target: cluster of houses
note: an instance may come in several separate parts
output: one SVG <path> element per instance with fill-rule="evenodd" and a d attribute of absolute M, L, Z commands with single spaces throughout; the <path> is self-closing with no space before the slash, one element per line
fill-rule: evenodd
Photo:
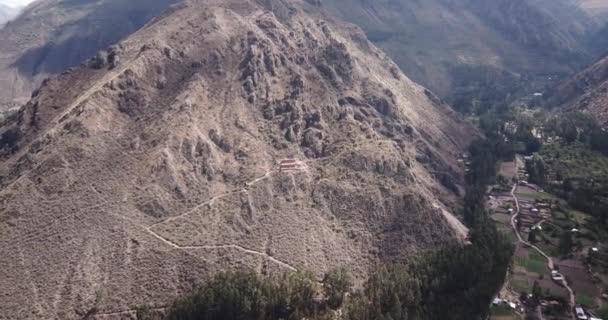
<path fill-rule="evenodd" d="M 524 306 L 526 299 L 530 299 L 532 296 L 530 293 L 524 300 L 523 304 L 519 301 L 510 301 L 506 299 L 496 298 L 493 300 L 492 305 L 496 307 L 505 306 L 515 311 L 524 314 L 525 310 Z M 573 309 L 577 320 L 602 320 L 602 319 L 595 317 L 587 311 L 581 306 L 577 306 Z M 556 301 L 546 301 L 541 301 L 541 306 L 545 307 L 556 306 L 560 305 L 560 302 Z"/>
<path fill-rule="evenodd" d="M 509 192 L 502 190 L 494 190 L 489 197 L 490 201 L 497 203 L 496 208 L 493 208 L 494 212 L 498 213 L 511 215 L 515 213 L 515 203 L 512 197 Z"/>
<path fill-rule="evenodd" d="M 577 319 L 580 320 L 602 320 L 602 319 L 595 317 L 589 315 L 583 308 L 584 307 L 577 306 L 579 307 L 575 307 L 575 314 Z"/>
<path fill-rule="evenodd" d="M 519 199 L 520 208 L 520 212 L 517 223 L 520 230 L 525 233 L 529 233 L 531 230 L 536 229 L 542 230 L 542 227 L 539 223 L 544 220 L 551 219 L 551 205 L 547 202 L 529 199 Z"/>
<path fill-rule="evenodd" d="M 457 160 L 460 164 L 460 165 L 464 167 L 466 173 L 467 171 L 467 174 L 470 170 L 470 167 L 472 163 L 470 159 L 470 157 L 468 153 L 463 153 L 461 157 Z"/>
<path fill-rule="evenodd" d="M 524 309 L 520 302 L 518 301 L 513 302 L 506 299 L 502 299 L 497 297 L 492 301 L 493 306 L 507 306 L 513 310 L 521 312 L 524 312 Z"/>
<path fill-rule="evenodd" d="M 539 192 L 544 192 L 544 191 L 540 186 L 530 183 L 527 181 L 524 180 L 519 182 L 519 185 L 533 190 Z M 529 176 L 526 172 L 524 175 L 525 177 Z"/>

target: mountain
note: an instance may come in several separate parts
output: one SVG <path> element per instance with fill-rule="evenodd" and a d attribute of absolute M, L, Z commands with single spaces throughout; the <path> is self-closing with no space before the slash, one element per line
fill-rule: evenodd
<path fill-rule="evenodd" d="M 2 4 L 0 4 L 0 28 L 8 21 L 15 17 L 18 13 L 20 9 L 10 7 Z"/>
<path fill-rule="evenodd" d="M 608 55 L 592 64 L 580 72 L 557 87 L 549 93 L 546 104 L 550 107 L 565 111 L 580 111 L 592 114 L 604 125 L 608 125 Z"/>
<path fill-rule="evenodd" d="M 460 109 L 470 108 L 472 104 L 493 104 L 511 99 L 514 93 L 540 90 L 550 78 L 569 75 L 591 61 L 592 57 L 602 52 L 604 39 L 595 33 L 606 20 L 595 13 L 607 0 L 498 0 L 494 1 L 476 0 L 317 0 L 311 0 L 327 13 L 359 25 L 373 42 L 391 56 L 410 78 L 428 88 Z M 135 31 L 177 0 L 126 1 L 116 0 L 40 0 L 25 11 L 23 15 L 0 32 L 0 108 L 5 110 L 25 103 L 44 78 L 78 64 Z"/>
<path fill-rule="evenodd" d="M 4 110 L 21 105 L 28 100 L 33 90 L 37 88 L 44 79 L 50 75 L 57 74 L 70 67 L 75 66 L 142 27 L 145 23 L 167 8 L 175 0 L 102 0 L 98 1 L 84 0 L 39 0 L 29 5 L 21 15 L 0 30 L 0 109 Z"/>
<path fill-rule="evenodd" d="M 377 263 L 404 259 L 421 250 L 465 239 L 468 231 L 448 211 L 460 194 L 463 171 L 456 160 L 478 133 L 431 92 L 409 80 L 385 54 L 369 42 L 359 28 L 324 17 L 317 6 L 306 1 L 207 0 L 175 6 L 137 32 L 83 64 L 43 82 L 30 101 L 0 128 L 0 256 L 0 314 L 9 319 L 45 319 L 118 318 L 136 306 L 163 306 L 218 271 L 251 268 L 260 272 L 301 269 L 319 273 L 346 265 L 360 280 Z"/>
<path fill-rule="evenodd" d="M 362 27 L 373 42 L 388 53 L 411 78 L 452 101 L 458 100 L 459 96 L 471 100 L 469 94 L 480 91 L 480 86 L 493 87 L 492 92 L 502 91 L 505 95 L 514 91 L 514 87 L 538 78 L 546 79 L 547 75 L 569 74 L 591 60 L 591 55 L 585 47 L 585 39 L 599 28 L 598 22 L 593 19 L 574 1 L 566 0 L 429 0 L 425 1 L 407 0 L 325 0 L 321 2 L 330 12 Z M 490 83 L 476 84 L 485 81 Z M 502 96 L 494 100 L 502 100 Z"/>

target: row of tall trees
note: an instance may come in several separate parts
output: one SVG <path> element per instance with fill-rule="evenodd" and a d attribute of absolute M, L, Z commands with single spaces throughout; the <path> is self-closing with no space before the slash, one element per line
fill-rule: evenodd
<path fill-rule="evenodd" d="M 554 115 L 549 115 L 542 112 L 538 112 L 532 116 L 522 113 L 515 112 L 511 119 L 517 126 L 516 133 L 511 135 L 512 140 L 526 143 L 527 151 L 531 153 L 540 151 L 541 141 L 532 132 L 534 131 L 545 139 L 552 138 L 552 143 L 559 145 L 558 152 L 543 157 L 543 152 L 534 156 L 526 162 L 526 168 L 529 175 L 529 181 L 543 187 L 553 193 L 567 200 L 572 207 L 593 214 L 601 223 L 608 224 L 608 177 L 589 174 L 581 174 L 570 175 L 557 168 L 558 165 L 577 170 L 569 170 L 587 173 L 586 168 L 574 168 L 575 164 L 574 158 L 583 159 L 583 154 L 573 154 L 573 150 L 585 151 L 584 154 L 589 157 L 589 161 L 595 161 L 599 157 L 608 156 L 608 134 L 595 118 L 587 114 L 576 112 Z M 538 139 L 538 143 L 533 141 Z M 587 151 L 596 151 L 597 153 Z"/>
<path fill-rule="evenodd" d="M 332 319 L 341 308 L 344 320 L 423 320 L 448 319 L 461 320 L 484 319 L 488 313 L 491 299 L 503 283 L 512 253 L 512 248 L 508 241 L 489 224 L 479 224 L 472 232 L 471 238 L 472 244 L 447 246 L 435 251 L 422 254 L 406 264 L 399 264 L 383 267 L 373 273 L 362 289 L 353 291 L 351 279 L 346 271 L 333 272 L 319 284 L 311 274 L 297 272 L 268 277 L 251 272 L 223 273 L 217 275 L 201 288 L 175 302 L 170 310 L 168 320 L 209 320 L 224 319 L 229 320 Z M 346 292 L 352 293 L 347 297 Z"/>
<path fill-rule="evenodd" d="M 438 319 L 466 320 L 485 319 L 489 311 L 490 302 L 503 283 L 513 252 L 513 247 L 506 237 L 498 231 L 488 217 L 485 207 L 487 185 L 495 179 L 498 159 L 513 157 L 513 149 L 500 134 L 500 120 L 486 127 L 487 138 L 472 144 L 471 152 L 472 169 L 467 177 L 467 191 L 463 210 L 466 222 L 471 229 L 470 244 L 457 243 L 419 254 L 406 263 L 385 265 L 373 272 L 360 290 L 351 290 L 352 281 L 346 269 L 329 273 L 319 285 L 310 274 L 295 273 L 266 277 L 251 273 L 225 273 L 217 276 L 197 291 L 177 301 L 171 310 L 170 320 L 210 319 L 268 320 L 281 319 L 331 319 L 340 308 L 343 320 L 433 320 Z"/>
<path fill-rule="evenodd" d="M 215 320 L 219 319 L 250 320 L 297 319 L 323 319 L 323 315 L 328 315 L 329 308 L 327 304 L 320 303 L 315 298 L 322 290 L 312 274 L 299 272 L 281 274 L 276 276 L 264 277 L 252 272 L 237 272 L 235 273 L 219 273 L 205 285 L 194 292 L 176 301 L 169 313 L 169 320 Z M 350 288 L 351 284 L 349 278 L 330 278 L 325 284 L 329 288 L 328 292 L 332 290 L 340 290 L 340 298 Z M 334 288 L 332 280 L 338 280 L 338 287 Z"/>

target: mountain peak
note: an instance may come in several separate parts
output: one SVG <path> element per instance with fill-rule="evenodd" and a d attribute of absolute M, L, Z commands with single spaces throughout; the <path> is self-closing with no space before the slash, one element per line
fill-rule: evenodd
<path fill-rule="evenodd" d="M 94 306 L 100 316 L 144 304 L 163 305 L 217 271 L 247 267 L 262 272 L 303 268 L 319 273 L 348 264 L 357 277 L 363 277 L 376 262 L 400 260 L 420 250 L 466 238 L 466 231 L 446 210 L 459 191 L 463 173 L 455 160 L 476 135 L 475 130 L 427 90 L 411 82 L 386 55 L 369 43 L 357 27 L 325 19 L 306 3 L 282 1 L 194 1 L 177 7 L 83 65 L 46 81 L 19 113 L 3 129 L 2 197 L 8 221 L 0 226 L 0 251 L 8 258 L 1 261 L 2 285 L 10 291 L 0 299 L 4 315 L 19 318 L 34 302 L 36 317 L 79 318 Z M 27 282 L 38 289 L 35 298 L 18 285 Z M 20 273 L 13 269 L 18 259 L 24 261 Z M 21 255 L 7 254 L 18 249 Z"/>

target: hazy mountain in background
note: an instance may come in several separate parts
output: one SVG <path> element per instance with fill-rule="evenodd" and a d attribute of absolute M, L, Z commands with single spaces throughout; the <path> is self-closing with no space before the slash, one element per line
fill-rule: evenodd
<path fill-rule="evenodd" d="M 104 49 L 140 28 L 151 19 L 167 8 L 175 0 L 103 0 L 99 1 L 81 0 L 41 0 L 29 5 L 17 19 L 7 24 L 0 32 L 0 108 L 5 109 L 17 106 L 27 101 L 33 91 L 47 76 L 59 73 L 72 66 L 77 65 L 86 59 L 96 54 L 100 49 Z"/>
<path fill-rule="evenodd" d="M 588 37 L 601 26 L 601 20 L 589 17 L 588 13 L 580 8 L 578 3 L 567 0 L 499 0 L 494 1 L 476 0 L 376 0 L 326 0 L 321 2 L 328 11 L 362 27 L 373 42 L 387 52 L 411 78 L 430 88 L 443 97 L 448 97 L 456 103 L 460 99 L 471 99 L 470 94 L 478 92 L 480 87 L 489 87 L 494 94 L 500 95 L 495 100 L 505 100 L 507 94 L 516 90 L 523 83 L 529 83 L 536 78 L 546 79 L 552 75 L 569 74 L 590 61 L 593 55 L 586 45 Z M 466 105 L 471 101 L 463 101 Z"/>
<path fill-rule="evenodd" d="M 513 92 L 534 90 L 533 85 L 544 86 L 547 79 L 569 74 L 586 64 L 601 50 L 603 38 L 591 39 L 603 23 L 599 8 L 605 5 L 605 0 L 576 2 L 572 0 L 499 0 L 493 1 L 471 0 L 324 0 L 315 2 L 326 12 L 343 18 L 362 27 L 370 39 L 389 54 L 409 76 L 460 107 L 471 105 L 472 100 L 491 101 L 507 100 Z M 176 0 L 127 1 L 113 0 L 92 1 L 84 0 L 42 0 L 27 9 L 23 15 L 0 32 L 0 109 L 23 104 L 45 76 L 63 71 L 67 67 L 75 65 L 136 30 Z"/>
<path fill-rule="evenodd" d="M 7 22 L 15 17 L 16 17 L 20 10 L 19 8 L 15 8 L 0 4 L 0 27 L 1 27 Z"/>
<path fill-rule="evenodd" d="M 597 61 L 549 92 L 546 104 L 547 106 L 556 110 L 571 111 L 579 111 L 589 113 L 599 120 L 604 125 L 608 125 L 608 56 Z"/>

